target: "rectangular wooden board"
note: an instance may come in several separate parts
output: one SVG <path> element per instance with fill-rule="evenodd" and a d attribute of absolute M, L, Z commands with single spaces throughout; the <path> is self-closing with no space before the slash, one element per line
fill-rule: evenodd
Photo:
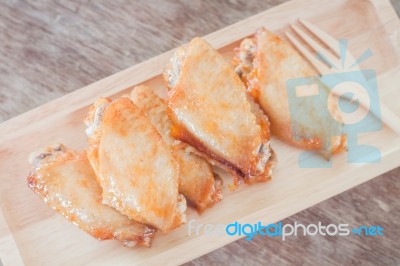
<path fill-rule="evenodd" d="M 157 264 L 169 265 L 183 263 L 238 239 L 238 237 L 224 236 L 188 235 L 188 226 L 184 225 L 168 235 L 158 234 L 151 248 L 128 249 L 116 241 L 98 241 L 81 231 L 45 205 L 27 186 L 26 177 L 29 171 L 28 156 L 31 151 L 55 142 L 61 142 L 74 149 L 84 149 L 86 145 L 83 120 L 90 105 L 100 96 L 117 97 L 129 91 L 132 86 L 143 83 L 157 88 L 161 91 L 165 89 L 160 74 L 174 51 L 170 51 L 92 84 L 0 124 L 0 259 L 4 265 L 55 265 L 144 264 L 148 265 Z M 253 223 L 259 221 L 267 223 L 276 222 L 381 174 L 400 165 L 400 138 L 385 128 L 377 132 L 365 134 L 359 137 L 359 143 L 371 144 L 379 148 L 383 158 L 379 164 L 351 164 L 346 162 L 346 154 L 335 156 L 331 169 L 303 169 L 298 166 L 299 150 L 274 139 L 272 145 L 278 156 L 279 163 L 270 182 L 250 186 L 244 185 L 234 192 L 225 191 L 224 200 L 200 216 L 192 211 L 188 211 L 188 220 L 195 219 L 197 223 L 227 224 L 235 221 Z M 208 35 L 204 37 L 230 61 L 233 49 L 241 39 L 252 34 L 262 26 L 279 33 L 289 30 L 288 26 L 300 17 L 308 19 L 337 38 L 349 39 L 350 50 L 356 58 L 369 48 L 375 55 L 361 65 L 363 69 L 374 69 L 378 75 L 378 84 L 381 101 L 398 114 L 400 110 L 399 100 L 400 60 L 400 22 L 388 0 L 357 1 L 303 0 L 293 0 Z M 225 177 L 225 186 L 229 181 L 229 177 Z"/>

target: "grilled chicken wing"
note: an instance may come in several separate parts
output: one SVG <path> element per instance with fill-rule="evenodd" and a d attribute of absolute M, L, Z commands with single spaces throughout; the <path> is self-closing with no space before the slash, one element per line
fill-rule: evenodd
<path fill-rule="evenodd" d="M 342 132 L 342 123 L 332 123 L 332 120 L 323 115 L 318 103 L 311 101 L 305 97 L 296 99 L 299 108 L 298 112 L 304 112 L 304 118 L 296 122 L 296 129 L 294 134 L 291 125 L 290 112 L 286 87 L 286 83 L 289 79 L 298 78 L 314 77 L 318 74 L 309 63 L 288 43 L 283 40 L 279 37 L 265 29 L 259 29 L 254 38 L 250 38 L 243 40 L 233 62 L 236 67 L 236 71 L 245 83 L 249 92 L 256 100 L 267 115 L 271 123 L 271 129 L 272 133 L 281 139 L 291 144 L 304 149 L 320 151 L 327 159 L 334 153 L 345 150 L 346 140 Z M 328 108 L 334 112 L 338 108 L 330 102 Z M 329 90 L 325 87 L 323 87 L 328 94 Z"/>
<path fill-rule="evenodd" d="M 206 160 L 192 153 L 185 151 L 185 146 L 178 144 L 176 140 L 171 137 L 170 132 L 171 122 L 167 115 L 167 105 L 166 101 L 155 94 L 149 87 L 143 86 L 136 86 L 133 90 L 130 96 L 135 105 L 139 107 L 148 118 L 169 146 L 180 166 L 179 185 L 179 192 L 183 194 L 189 203 L 200 212 L 202 212 L 222 199 L 222 180 L 213 173 L 211 166 Z"/>
<path fill-rule="evenodd" d="M 116 211 L 112 208 L 101 203 L 101 189 L 96 180 L 95 175 L 85 153 L 77 153 L 64 147 L 62 144 L 57 146 L 49 147 L 42 151 L 31 156 L 32 170 L 28 178 L 29 185 L 48 205 L 60 213 L 66 218 L 97 239 L 117 239 L 123 242 L 127 246 L 150 246 L 155 230 L 145 225 L 132 220 Z"/>
<path fill-rule="evenodd" d="M 132 219 L 155 227 L 166 233 L 182 224 L 185 219 L 186 201 L 184 197 L 178 193 L 178 164 L 174 159 L 168 147 L 143 113 L 127 98 L 122 98 L 117 100 L 101 99 L 93 106 L 86 121 L 89 140 L 88 157 L 97 175 L 99 183 L 103 190 L 102 197 L 103 203 L 108 204 Z"/>
<path fill-rule="evenodd" d="M 199 151 L 199 153 L 230 172 L 240 181 L 251 182 L 268 180 L 271 176 L 272 168 L 275 163 L 275 157 L 270 145 L 269 123 L 266 117 L 257 110 L 257 106 L 249 101 L 245 91 L 245 87 L 232 68 L 210 44 L 199 38 L 195 38 L 188 44 L 179 48 L 164 71 L 164 78 L 169 88 L 168 109 L 168 114 L 173 124 L 171 132 L 172 136 L 191 145 Z"/>

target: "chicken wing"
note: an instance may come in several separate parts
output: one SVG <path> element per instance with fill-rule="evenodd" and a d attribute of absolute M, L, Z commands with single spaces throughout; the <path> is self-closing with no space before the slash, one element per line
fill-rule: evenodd
<path fill-rule="evenodd" d="M 108 204 L 132 219 L 155 227 L 166 233 L 185 222 L 186 199 L 178 191 L 178 165 L 168 147 L 143 113 L 127 98 L 122 98 L 114 101 L 107 99 L 100 99 L 92 108 L 86 121 L 89 140 L 88 157 L 97 175 L 99 183 L 103 190 L 102 195 L 103 203 Z"/>
<path fill-rule="evenodd" d="M 28 179 L 29 186 L 51 207 L 62 214 L 66 218 L 94 237 L 102 240 L 113 239 L 117 239 L 121 241 L 127 246 L 150 246 L 155 230 L 150 227 L 132 220 L 116 211 L 112 208 L 101 203 L 101 189 L 96 180 L 95 175 L 85 153 L 77 153 L 68 149 L 62 145 L 56 145 L 32 155 L 30 161 L 32 165 L 32 169 Z"/>
<path fill-rule="evenodd" d="M 164 72 L 164 78 L 169 88 L 168 107 L 168 115 L 173 123 L 170 135 L 196 148 L 201 155 L 232 173 L 239 182 L 243 181 L 248 183 L 269 180 L 275 160 L 275 156 L 270 146 L 269 122 L 265 115 L 257 110 L 257 106 L 248 99 L 244 85 L 233 69 L 212 46 L 200 38 L 194 38 L 190 43 L 178 49 Z"/>
<path fill-rule="evenodd" d="M 346 149 L 346 138 L 342 134 L 342 123 L 332 123 L 332 119 L 327 119 L 322 113 L 317 104 L 304 97 L 297 99 L 302 110 L 297 111 L 304 112 L 305 118 L 300 121 L 296 121 L 296 131 L 292 130 L 288 97 L 286 86 L 287 81 L 294 78 L 303 78 L 317 76 L 317 73 L 311 65 L 305 60 L 301 56 L 291 45 L 276 35 L 265 29 L 259 29 L 254 38 L 250 38 L 243 40 L 233 62 L 237 72 L 245 83 L 249 92 L 256 100 L 267 115 L 270 120 L 272 133 L 281 139 L 291 144 L 304 149 L 311 150 L 318 150 L 328 159 L 332 154 Z M 337 108 L 331 101 L 327 108 L 336 112 Z M 325 87 L 323 87 L 328 94 L 329 90 Z"/>
<path fill-rule="evenodd" d="M 185 151 L 185 146 L 178 144 L 180 143 L 171 137 L 170 132 L 171 122 L 167 115 L 167 105 L 166 101 L 155 94 L 149 87 L 143 86 L 136 86 L 133 90 L 130 96 L 135 105 L 139 107 L 148 118 L 169 146 L 176 159 L 179 164 L 180 173 L 179 178 L 179 192 L 183 194 L 189 203 L 200 213 L 222 199 L 222 181 L 218 176 L 213 173 L 211 166 L 204 158 L 189 152 Z"/>

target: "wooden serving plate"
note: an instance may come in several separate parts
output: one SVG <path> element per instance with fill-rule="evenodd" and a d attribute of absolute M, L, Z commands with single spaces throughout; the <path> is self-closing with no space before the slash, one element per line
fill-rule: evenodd
<path fill-rule="evenodd" d="M 83 120 L 90 105 L 100 96 L 117 97 L 129 91 L 132 86 L 143 83 L 163 90 L 163 82 L 160 74 L 174 51 L 170 51 L 78 90 L 5 122 L 0 125 L 0 258 L 4 265 L 30 264 L 34 265 L 123 264 L 178 264 L 188 261 L 238 239 L 231 236 L 188 235 L 188 224 L 166 235 L 158 234 L 151 248 L 128 249 L 124 247 L 117 241 L 98 241 L 83 232 L 45 205 L 27 186 L 25 178 L 29 171 L 28 156 L 31 151 L 55 142 L 61 142 L 74 149 L 84 149 L 86 145 Z M 195 219 L 197 224 L 203 223 L 226 224 L 236 221 L 244 223 L 264 222 L 273 223 L 285 218 L 381 174 L 400 165 L 400 137 L 386 128 L 377 132 L 365 134 L 359 137 L 359 143 L 371 144 L 379 148 L 383 158 L 379 164 L 351 164 L 346 162 L 346 154 L 335 156 L 331 169 L 300 169 L 297 161 L 300 151 L 273 138 L 272 145 L 278 156 L 279 163 L 270 182 L 250 186 L 244 185 L 234 192 L 225 191 L 224 200 L 200 216 L 190 210 L 188 214 L 188 220 Z M 349 38 L 350 50 L 356 58 L 369 48 L 375 55 L 361 65 L 363 69 L 373 68 L 377 73 L 380 98 L 391 109 L 400 114 L 399 98 L 400 64 L 400 22 L 388 0 L 361 1 L 293 0 L 206 36 L 208 41 L 229 59 L 232 55 L 232 50 L 241 39 L 254 33 L 257 28 L 264 26 L 280 34 L 300 17 L 306 18 L 337 38 Z M 229 182 L 229 177 L 225 177 L 225 187 Z"/>

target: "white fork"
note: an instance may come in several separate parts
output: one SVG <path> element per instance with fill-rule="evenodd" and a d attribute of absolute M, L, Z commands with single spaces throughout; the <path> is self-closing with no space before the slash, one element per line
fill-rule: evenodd
<path fill-rule="evenodd" d="M 326 45 L 329 49 L 322 46 L 305 32 L 295 25 L 291 25 L 292 28 L 301 39 L 313 50 L 321 54 L 330 62 L 334 65 L 338 66 L 341 64 L 340 53 L 337 40 L 308 21 L 303 19 L 299 19 L 300 23 L 318 38 L 322 43 Z M 321 75 L 338 73 L 338 71 L 331 66 L 322 62 L 316 58 L 316 56 L 304 46 L 291 34 L 287 32 L 286 34 L 289 40 L 299 51 L 316 69 Z M 380 100 L 380 110 L 382 122 L 392 129 L 395 132 L 400 135 L 400 118 L 384 104 Z M 365 108 L 369 109 L 370 100 L 367 94 L 356 87 L 352 88 L 352 90 L 357 92 L 359 104 Z M 348 62 L 355 62 L 354 58 L 348 50 L 346 52 L 346 60 L 345 65 Z M 377 117 L 379 117 L 374 109 L 369 110 Z M 360 70 L 357 66 L 353 66 L 352 70 Z M 338 91 L 332 90 L 333 94 L 338 93 Z M 346 94 L 342 95 L 338 95 L 336 96 L 346 97 Z M 346 99 L 351 101 L 353 99 L 347 98 Z"/>

